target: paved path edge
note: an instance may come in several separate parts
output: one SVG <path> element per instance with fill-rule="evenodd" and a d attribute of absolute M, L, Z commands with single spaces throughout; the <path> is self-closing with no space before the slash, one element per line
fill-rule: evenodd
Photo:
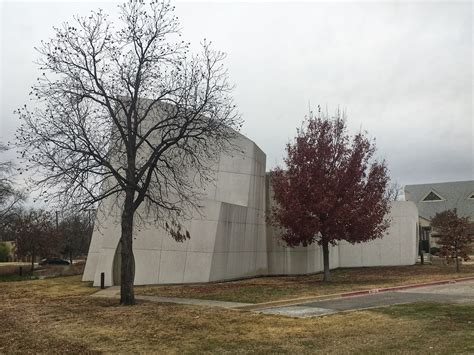
<path fill-rule="evenodd" d="M 237 310 L 244 310 L 249 311 L 262 310 L 268 308 L 297 305 L 332 299 L 354 297 L 363 295 L 380 293 L 420 287 L 442 285 L 474 280 L 474 276 L 469 277 L 435 281 L 413 284 L 363 290 L 340 293 L 326 295 L 303 297 L 299 298 L 282 300 L 253 304 L 248 304 L 242 305 L 242 303 L 210 300 L 180 298 L 153 296 L 145 296 L 137 295 L 136 299 L 141 300 L 158 302 L 173 303 L 218 307 Z M 91 297 L 118 298 L 120 289 L 117 287 L 110 287 L 103 290 L 101 290 L 91 295 Z"/>
<path fill-rule="evenodd" d="M 406 289 L 449 284 L 474 280 L 474 276 L 471 277 L 443 280 L 420 283 L 396 286 L 355 291 L 318 296 L 306 297 L 291 299 L 267 302 L 248 305 L 234 308 L 240 310 L 257 310 L 275 307 L 296 305 L 326 300 L 339 298 L 354 297 L 362 295 L 373 294 L 385 292 L 396 291 Z"/>
<path fill-rule="evenodd" d="M 179 304 L 194 305 L 212 307 L 217 307 L 229 309 L 237 309 L 244 306 L 252 305 L 248 303 L 223 301 L 200 299 L 195 299 L 175 297 L 168 297 L 145 295 L 135 295 L 135 299 L 141 301 L 147 301 L 159 303 L 170 303 Z M 112 298 L 116 299 L 120 298 L 120 288 L 116 286 L 113 286 L 100 290 L 90 295 L 90 297 L 101 298 Z"/>

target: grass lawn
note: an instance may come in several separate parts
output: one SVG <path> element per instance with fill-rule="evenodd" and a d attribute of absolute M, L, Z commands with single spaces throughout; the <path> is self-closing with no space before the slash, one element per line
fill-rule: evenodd
<path fill-rule="evenodd" d="M 24 273 L 30 272 L 31 268 L 31 263 L 15 262 L 0 262 L 0 276 L 12 275 L 14 274 L 18 275 L 19 271 L 19 267 L 22 267 Z"/>
<path fill-rule="evenodd" d="M 37 276 L 31 274 L 31 263 L 15 262 L 0 262 L 0 283 L 3 282 L 17 281 L 26 280 L 37 279 Z M 22 267 L 22 276 L 19 275 L 19 267 Z"/>
<path fill-rule="evenodd" d="M 25 280 L 38 279 L 38 277 L 33 275 L 30 274 L 32 273 L 26 273 L 21 276 L 17 275 L 18 274 L 4 275 L 0 275 L 0 282 L 5 282 L 18 281 Z"/>
<path fill-rule="evenodd" d="M 13 262 L 7 262 L 3 263 L 0 263 L 0 282 L 18 281 L 36 279 L 43 277 L 68 276 L 83 274 L 85 263 L 83 262 L 78 262 L 71 265 L 46 265 L 40 266 L 36 265 L 32 274 L 31 271 L 31 263 Z M 19 275 L 19 268 L 22 267 L 22 276 Z"/>
<path fill-rule="evenodd" d="M 266 315 L 249 312 L 173 304 L 141 303 L 132 307 L 117 306 L 117 300 L 91 298 L 86 296 L 96 291 L 87 283 L 82 283 L 78 275 L 51 279 L 1 283 L 0 289 L 0 353 L 24 352 L 35 353 L 157 352 L 164 353 L 241 353 L 248 352 L 261 353 L 356 352 L 360 353 L 409 352 L 451 353 L 455 352 L 474 353 L 474 305 L 446 305 L 423 303 L 348 313 L 317 318 L 296 319 L 275 315 Z"/>
<path fill-rule="evenodd" d="M 331 271 L 333 281 L 328 284 L 322 283 L 322 274 L 304 276 L 264 277 L 238 281 L 207 284 L 141 286 L 136 288 L 136 293 L 142 295 L 166 296 L 192 298 L 251 303 L 257 303 L 302 297 L 325 295 L 351 291 L 411 284 L 415 283 L 458 278 L 474 276 L 474 265 L 463 265 L 460 273 L 455 273 L 453 266 L 415 265 L 416 266 L 382 267 L 339 269 Z"/>

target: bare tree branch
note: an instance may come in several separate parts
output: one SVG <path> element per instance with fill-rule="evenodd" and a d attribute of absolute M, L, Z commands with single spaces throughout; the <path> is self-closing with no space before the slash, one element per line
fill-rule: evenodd
<path fill-rule="evenodd" d="M 12 171 L 14 167 L 11 161 L 0 161 L 0 228 L 5 226 L 9 221 L 12 216 L 16 214 L 18 208 L 25 199 L 24 193 L 16 188 L 11 178 Z M 0 142 L 0 153 L 7 151 L 8 147 Z"/>
<path fill-rule="evenodd" d="M 23 123 L 16 133 L 22 155 L 35 169 L 33 184 L 42 190 L 41 198 L 55 199 L 63 204 L 87 209 L 105 199 L 113 199 L 122 212 L 122 281 L 126 284 L 122 290 L 122 303 L 133 303 L 133 267 L 132 240 L 134 217 L 144 220 L 152 218 L 168 228 L 175 239 L 182 240 L 190 235 L 180 227 L 179 221 L 192 210 L 199 207 L 200 187 L 213 180 L 213 164 L 222 150 L 233 149 L 232 140 L 242 123 L 231 98 L 233 87 L 228 81 L 228 74 L 223 64 L 226 55 L 211 48 L 211 44 L 204 40 L 200 54 L 189 55 L 189 44 L 181 40 L 180 25 L 169 3 L 132 0 L 120 6 L 120 23 L 112 24 L 101 10 L 91 12 L 89 17 L 76 17 L 73 24 L 65 23 L 55 30 L 56 36 L 36 49 L 41 56 L 37 63 L 44 72 L 30 91 L 36 105 L 30 110 L 26 105 L 17 112 Z"/>

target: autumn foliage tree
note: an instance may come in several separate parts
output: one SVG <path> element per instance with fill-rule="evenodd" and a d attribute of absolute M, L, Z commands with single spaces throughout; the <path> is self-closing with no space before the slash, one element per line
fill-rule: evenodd
<path fill-rule="evenodd" d="M 12 228 L 15 234 L 15 249 L 18 257 L 31 257 L 31 271 L 34 271 L 34 262 L 37 257 L 45 257 L 56 252 L 58 237 L 53 218 L 49 212 L 42 210 L 32 210 L 28 211 L 24 211 L 14 218 L 13 226 Z"/>
<path fill-rule="evenodd" d="M 472 251 L 471 245 L 472 241 L 472 237 L 468 234 L 470 226 L 470 222 L 468 217 L 458 217 L 456 208 L 452 210 L 447 210 L 436 214 L 431 221 L 431 226 L 437 234 L 437 243 L 441 245 L 440 252 L 440 256 L 444 257 L 448 263 L 455 262 L 457 273 L 460 269 L 459 264 L 459 259 L 469 260 L 469 255 Z"/>
<path fill-rule="evenodd" d="M 287 155 L 284 160 L 286 167 L 273 170 L 271 174 L 271 181 L 275 202 L 269 218 L 273 225 L 281 229 L 281 237 L 286 244 L 291 247 L 300 245 L 305 246 L 316 243 L 322 246 L 324 263 L 324 281 L 330 281 L 329 256 L 329 247 L 343 240 L 354 244 L 382 237 L 389 224 L 385 217 L 390 207 L 390 199 L 387 193 L 389 179 L 385 162 L 374 160 L 375 144 L 362 132 L 357 134 L 352 138 L 348 135 L 344 115 L 338 111 L 332 119 L 319 111 L 316 117 L 312 113 L 302 128 L 298 130 L 295 141 L 286 146 Z"/>

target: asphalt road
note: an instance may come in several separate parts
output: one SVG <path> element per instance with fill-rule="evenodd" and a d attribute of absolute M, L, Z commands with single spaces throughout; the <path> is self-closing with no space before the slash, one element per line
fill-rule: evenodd
<path fill-rule="evenodd" d="M 260 312 L 268 314 L 277 314 L 295 317 L 310 317 L 364 309 L 374 308 L 388 306 L 398 304 L 410 303 L 423 301 L 449 303 L 474 303 L 474 281 L 467 281 L 452 284 L 414 288 L 404 290 L 385 292 L 363 295 L 325 300 L 289 306 L 274 307 L 261 310 Z"/>

